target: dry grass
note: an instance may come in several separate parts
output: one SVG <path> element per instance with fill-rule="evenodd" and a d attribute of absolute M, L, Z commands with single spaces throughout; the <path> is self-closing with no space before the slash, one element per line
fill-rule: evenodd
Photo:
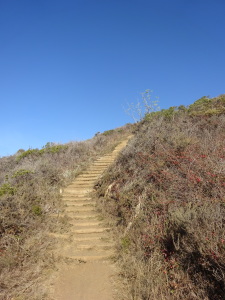
<path fill-rule="evenodd" d="M 0 207 L 1 211 L 0 220 L 0 300 L 31 300 L 48 299 L 48 291 L 45 282 L 50 275 L 55 266 L 55 258 L 49 254 L 49 250 L 53 248 L 55 241 L 45 233 L 53 231 L 63 231 L 66 227 L 66 220 L 61 219 L 51 218 L 51 214 L 56 213 L 62 209 L 62 205 L 60 196 L 59 189 L 65 186 L 89 165 L 98 157 L 112 150 L 120 140 L 130 132 L 131 126 L 127 126 L 108 132 L 96 135 L 93 139 L 82 142 L 72 142 L 65 145 L 47 145 L 44 149 L 38 150 L 39 149 L 25 151 L 21 150 L 14 156 L 6 157 L 0 159 Z"/>
<path fill-rule="evenodd" d="M 194 104 L 190 110 L 183 109 L 179 111 L 172 109 L 158 113 L 146 118 L 140 125 L 135 137 L 120 156 L 117 162 L 99 183 L 98 195 L 102 197 L 99 205 L 105 213 L 114 221 L 117 240 L 118 260 L 121 267 L 121 276 L 126 283 L 126 294 L 128 290 L 130 295 L 124 295 L 125 299 L 145 300 L 154 299 L 206 299 L 215 300 L 224 299 L 225 291 L 225 175 L 225 117 L 223 113 L 225 96 L 220 96 L 214 100 L 220 113 L 209 114 L 204 112 L 204 107 L 198 107 L 198 115 L 194 114 Z M 222 103 L 222 107 L 218 108 L 218 103 Z M 204 98 L 199 104 L 204 105 Z M 211 109 L 214 102 L 210 101 Z"/>

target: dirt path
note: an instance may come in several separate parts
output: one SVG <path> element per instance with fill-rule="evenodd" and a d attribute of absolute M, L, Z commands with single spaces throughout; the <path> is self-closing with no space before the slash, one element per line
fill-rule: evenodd
<path fill-rule="evenodd" d="M 107 228 L 96 210 L 95 203 L 89 194 L 92 190 L 96 181 L 114 160 L 120 151 L 126 146 L 128 139 L 118 145 L 112 153 L 104 156 L 95 161 L 91 167 L 83 174 L 77 177 L 63 192 L 63 200 L 65 204 L 65 214 L 70 217 L 71 231 L 65 235 L 58 236 L 62 242 L 58 254 L 64 258 L 63 262 L 58 265 L 59 271 L 54 287 L 53 299 L 58 300 L 113 300 L 114 290 L 112 280 L 115 270 L 115 268 L 108 258 L 113 255 L 113 244 L 110 238 L 110 228 Z"/>

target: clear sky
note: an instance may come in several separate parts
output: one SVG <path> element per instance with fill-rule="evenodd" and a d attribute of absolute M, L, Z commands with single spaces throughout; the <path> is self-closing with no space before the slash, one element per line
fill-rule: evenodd
<path fill-rule="evenodd" d="M 225 0 L 57 0 L 0 0 L 0 156 L 13 154 L 19 149 L 40 148 L 48 142 L 66 142 L 91 138 L 95 133 L 118 127 L 133 121 L 123 110 L 127 103 L 136 102 L 140 97 L 140 93 L 148 89 L 153 90 L 153 97 L 158 95 L 161 108 L 183 104 L 188 105 L 204 95 L 213 97 L 225 93 Z"/>

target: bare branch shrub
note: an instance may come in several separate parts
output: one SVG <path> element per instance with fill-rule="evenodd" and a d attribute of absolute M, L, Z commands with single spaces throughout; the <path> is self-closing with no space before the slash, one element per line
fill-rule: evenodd
<path fill-rule="evenodd" d="M 148 89 L 144 91 L 146 92 L 141 93 L 141 100 L 137 100 L 137 102 L 135 103 L 129 103 L 126 108 L 125 111 L 133 120 L 136 123 L 142 120 L 143 120 L 146 115 L 159 110 L 158 102 L 158 97 L 155 97 L 155 100 L 150 99 L 153 97 L 151 95 L 152 91 Z"/>

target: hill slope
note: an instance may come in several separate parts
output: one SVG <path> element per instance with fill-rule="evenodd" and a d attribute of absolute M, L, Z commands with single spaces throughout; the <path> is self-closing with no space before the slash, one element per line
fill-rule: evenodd
<path fill-rule="evenodd" d="M 208 299 L 213 300 L 224 299 L 225 291 L 225 165 L 225 95 L 212 99 L 203 97 L 187 108 L 182 106 L 178 108 L 172 107 L 170 109 L 146 115 L 144 120 L 139 125 L 134 139 L 122 153 L 117 161 L 99 183 L 98 195 L 101 199 L 99 205 L 104 213 L 113 221 L 117 240 L 118 260 L 121 267 L 121 277 L 127 285 L 122 299 Z"/>
<path fill-rule="evenodd" d="M 63 206 L 62 200 L 59 191 L 66 186 L 95 160 L 99 157 L 112 151 L 115 147 L 131 130 L 131 126 L 128 125 L 123 127 L 96 135 L 93 139 L 83 142 L 74 142 L 63 145 L 48 144 L 42 149 L 19 150 L 15 156 L 0 158 L 0 207 L 1 211 L 0 218 L 0 299 L 21 299 L 47 299 L 47 292 L 43 283 L 49 276 L 51 272 L 55 267 L 55 257 L 49 254 L 49 250 L 55 248 L 55 239 L 50 237 L 47 233 L 57 231 L 64 233 L 69 225 L 67 219 L 62 217 L 58 218 L 51 218 L 51 214 L 57 214 Z"/>
<path fill-rule="evenodd" d="M 6 300 L 37 299 L 47 299 L 47 291 L 42 283 L 49 277 L 55 265 L 55 256 L 48 256 L 49 250 L 56 248 L 55 239 L 49 237 L 48 232 L 67 232 L 69 224 L 65 217 L 51 218 L 51 214 L 57 214 L 64 207 L 59 190 L 67 185 L 97 158 L 113 150 L 118 143 L 135 128 L 135 136 L 109 170 L 99 181 L 96 186 L 97 194 L 96 199 L 98 207 L 114 226 L 118 264 L 121 269 L 120 274 L 125 287 L 120 299 L 159 299 L 183 300 L 196 299 L 223 300 L 225 292 L 225 144 L 225 95 L 210 99 L 205 96 L 188 107 L 174 107 L 149 114 L 139 123 L 103 133 L 86 142 L 57 145 L 48 144 L 42 149 L 21 150 L 13 157 L 0 158 L 0 298 Z"/>

